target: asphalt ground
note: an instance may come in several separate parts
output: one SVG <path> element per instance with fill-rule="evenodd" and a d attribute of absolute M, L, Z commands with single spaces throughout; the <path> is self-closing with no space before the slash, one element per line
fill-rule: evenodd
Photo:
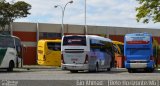
<path fill-rule="evenodd" d="M 151 73 L 140 71 L 133 73 L 128 73 L 128 71 L 124 68 L 114 68 L 110 70 L 112 71 L 103 71 L 95 73 L 90 73 L 86 71 L 81 71 L 77 73 L 70 73 L 70 71 L 62 71 L 60 67 L 44 66 L 36 66 L 38 65 L 29 66 L 25 65 L 27 66 L 23 66 L 23 68 L 15 68 L 13 72 L 7 72 L 4 70 L 0 70 L 0 80 L 2 80 L 0 86 L 45 86 L 43 85 L 48 86 L 98 86 L 97 84 L 91 85 L 85 84 L 89 81 L 98 81 L 95 83 L 102 82 L 104 84 L 100 86 L 137 86 L 135 85 L 129 85 L 127 84 L 123 85 L 124 83 L 121 82 L 129 80 L 128 84 L 130 81 L 140 81 L 155 82 L 157 83 L 151 86 L 160 86 L 159 81 L 160 83 L 160 69 L 156 69 L 153 73 Z M 13 81 L 16 83 L 18 82 L 19 85 L 7 85 L 8 83 L 6 84 L 7 81 L 10 81 L 10 79 L 12 83 Z M 137 85 L 140 86 L 149 86 L 152 84 L 145 84 L 143 85 Z M 4 82 L 6 85 L 3 85 Z M 101 84 L 103 84 L 102 83 L 98 83 Z M 137 83 L 139 82 L 135 82 Z"/>

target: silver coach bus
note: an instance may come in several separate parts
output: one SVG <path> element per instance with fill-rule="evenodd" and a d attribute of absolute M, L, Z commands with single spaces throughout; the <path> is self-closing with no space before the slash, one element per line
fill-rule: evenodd
<path fill-rule="evenodd" d="M 112 41 L 110 39 L 98 36 L 92 35 L 67 35 L 62 37 L 61 50 L 62 58 L 61 56 L 62 62 L 62 70 L 68 70 L 73 73 L 74 72 L 82 71 L 87 70 L 90 72 L 98 72 L 100 70 L 105 69 L 109 71 L 112 67 L 114 62 L 114 54 Z"/>

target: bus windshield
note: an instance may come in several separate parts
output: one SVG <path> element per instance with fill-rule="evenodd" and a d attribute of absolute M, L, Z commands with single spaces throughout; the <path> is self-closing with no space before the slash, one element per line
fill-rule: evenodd
<path fill-rule="evenodd" d="M 4 36 L 0 36 L 0 46 L 1 48 L 5 48 L 9 47 L 14 48 L 14 39 L 12 37 Z"/>
<path fill-rule="evenodd" d="M 86 46 L 86 37 L 84 36 L 66 36 L 65 38 L 64 36 L 63 43 L 64 47 L 65 45 L 68 46 Z"/>

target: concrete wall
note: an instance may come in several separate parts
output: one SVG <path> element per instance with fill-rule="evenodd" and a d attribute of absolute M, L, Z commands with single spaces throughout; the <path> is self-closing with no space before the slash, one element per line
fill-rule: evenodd
<path fill-rule="evenodd" d="M 13 29 L 13 35 L 17 36 L 21 39 L 23 44 L 27 46 L 26 47 L 27 50 L 24 57 L 24 64 L 31 65 L 36 64 L 37 57 L 36 52 L 37 40 L 39 37 L 39 32 L 43 33 L 43 32 L 60 33 L 61 33 L 61 24 L 54 24 L 38 23 L 39 24 L 35 23 L 19 22 L 14 22 L 12 26 L 13 26 L 12 31 Z M 120 27 L 102 26 L 88 26 L 88 34 L 92 34 L 104 36 L 111 38 L 113 40 L 119 41 L 123 42 L 124 37 L 123 36 L 128 33 L 147 32 L 152 34 L 152 35 L 157 37 L 157 40 L 160 44 L 160 29 L 152 29 L 138 28 Z M 64 27 L 64 33 L 67 34 L 85 34 L 85 32 L 84 25 L 71 25 L 65 24 Z"/>
<path fill-rule="evenodd" d="M 146 32 L 150 33 L 154 36 L 160 36 L 160 29 L 144 28 L 135 28 L 123 27 L 119 27 L 103 26 L 88 26 L 88 34 L 104 34 L 119 35 L 123 35 L 129 33 L 142 32 Z M 17 22 L 13 23 L 13 31 L 29 31 L 36 32 L 37 24 L 35 23 L 28 23 Z M 60 33 L 61 31 L 61 24 L 51 24 L 43 23 L 39 23 L 38 25 L 40 33 L 41 32 L 51 32 Z M 64 24 L 64 33 L 72 33 L 83 34 L 85 33 L 84 26 L 82 25 L 72 25 Z"/>

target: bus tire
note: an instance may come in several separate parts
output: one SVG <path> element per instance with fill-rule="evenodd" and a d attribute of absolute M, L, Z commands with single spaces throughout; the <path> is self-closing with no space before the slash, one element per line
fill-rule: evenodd
<path fill-rule="evenodd" d="M 134 71 L 132 69 L 128 69 L 128 72 L 131 73 Z"/>
<path fill-rule="evenodd" d="M 78 70 L 70 70 L 71 73 L 78 73 Z"/>
<path fill-rule="evenodd" d="M 151 73 L 154 72 L 155 68 L 151 68 L 150 71 Z"/>
<path fill-rule="evenodd" d="M 146 68 L 146 72 L 152 73 L 153 71 L 154 73 L 154 68 Z"/>
<path fill-rule="evenodd" d="M 151 73 L 154 72 L 156 66 L 154 64 L 153 67 L 149 69 L 150 74 Z"/>
<path fill-rule="evenodd" d="M 95 64 L 97 65 L 95 65 L 93 70 L 89 70 L 89 72 L 98 72 L 99 70 L 98 63 Z"/>
<path fill-rule="evenodd" d="M 15 62 L 11 61 L 9 62 L 9 66 L 7 70 L 8 72 L 12 72 L 14 67 L 14 63 Z"/>
<path fill-rule="evenodd" d="M 111 71 L 111 68 L 107 68 L 107 71 Z"/>
<path fill-rule="evenodd" d="M 111 67 L 107 68 L 107 71 L 111 71 L 112 63 L 111 61 L 110 66 Z"/>
<path fill-rule="evenodd" d="M 97 62 L 96 65 L 95 72 L 99 72 L 99 66 Z"/>

